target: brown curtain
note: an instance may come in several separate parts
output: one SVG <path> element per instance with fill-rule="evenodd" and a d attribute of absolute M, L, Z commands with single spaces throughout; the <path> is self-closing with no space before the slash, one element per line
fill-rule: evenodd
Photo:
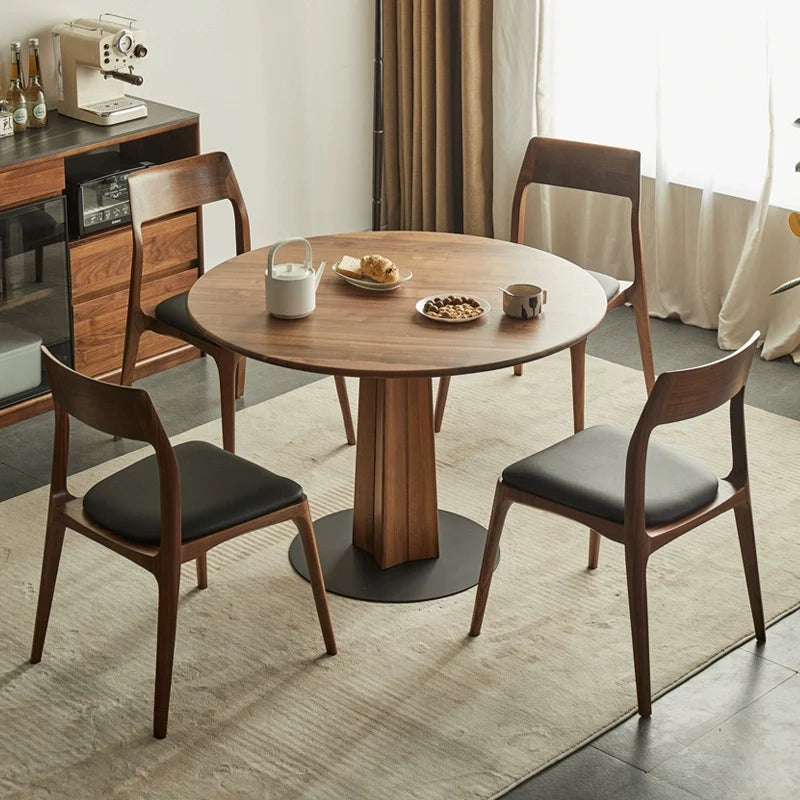
<path fill-rule="evenodd" d="M 384 195 L 388 229 L 460 232 L 492 237 L 492 0 L 384 0 Z"/>

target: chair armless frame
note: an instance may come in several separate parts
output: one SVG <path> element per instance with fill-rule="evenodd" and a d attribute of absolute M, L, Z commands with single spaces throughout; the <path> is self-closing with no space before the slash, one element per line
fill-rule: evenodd
<path fill-rule="evenodd" d="M 496 488 L 470 631 L 471 636 L 479 636 L 504 521 L 511 505 L 518 503 L 554 513 L 586 525 L 599 534 L 624 546 L 639 714 L 650 717 L 651 701 L 646 579 L 646 565 L 651 554 L 674 539 L 730 509 L 734 511 L 756 639 L 765 640 L 765 630 L 752 517 L 744 418 L 744 388 L 759 336 L 758 331 L 738 351 L 713 363 L 698 367 L 663 373 L 656 382 L 631 436 L 626 455 L 623 523 L 617 522 L 505 485 L 501 477 Z M 686 420 L 711 411 L 728 402 L 732 461 L 730 472 L 720 479 L 716 497 L 707 505 L 676 521 L 654 527 L 645 525 L 645 484 L 648 445 L 653 430 L 660 425 Z"/>
<path fill-rule="evenodd" d="M 526 200 L 530 186 L 536 184 L 578 189 L 628 198 L 631 204 L 630 225 L 634 267 L 633 283 L 621 282 L 620 291 L 607 302 L 607 310 L 630 303 L 634 311 L 645 384 L 649 394 L 655 380 L 642 252 L 640 217 L 640 188 L 641 184 L 640 153 L 634 150 L 535 136 L 529 142 L 521 166 L 512 201 L 511 228 L 511 242 L 524 244 Z M 586 338 L 570 347 L 574 431 L 583 430 L 584 424 Z M 440 431 L 450 382 L 449 376 L 441 377 L 438 385 L 434 419 L 436 432 Z M 522 375 L 522 364 L 514 366 L 515 375 Z"/>
<path fill-rule="evenodd" d="M 150 398 L 144 390 L 110 384 L 85 377 L 63 365 L 42 347 L 44 362 L 49 376 L 55 411 L 54 450 L 43 561 L 31 657 L 32 664 L 41 660 L 65 530 L 70 528 L 130 560 L 153 574 L 158 585 L 158 613 L 154 710 L 154 736 L 161 739 L 166 735 L 176 627 L 181 564 L 205 555 L 209 549 L 238 535 L 290 519 L 300 532 L 310 570 L 313 595 L 328 654 L 336 654 L 336 648 L 308 504 L 306 496 L 295 504 L 182 544 L 182 525 L 180 475 L 175 454 Z M 157 547 L 131 542 L 91 520 L 85 513 L 82 499 L 68 492 L 69 420 L 71 416 L 102 432 L 147 443 L 154 448 L 158 468 L 161 517 L 161 541 Z M 200 588 L 205 588 L 204 581 L 198 576 Z"/>

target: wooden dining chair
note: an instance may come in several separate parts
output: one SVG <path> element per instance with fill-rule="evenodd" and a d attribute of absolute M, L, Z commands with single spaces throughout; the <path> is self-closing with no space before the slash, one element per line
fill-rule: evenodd
<path fill-rule="evenodd" d="M 235 452 L 235 399 L 243 396 L 245 377 L 245 357 L 211 341 L 193 320 L 188 311 L 188 292 L 179 293 L 160 302 L 151 313 L 143 308 L 141 299 L 146 253 L 142 231 L 143 225 L 173 214 L 223 200 L 231 201 L 234 217 L 237 256 L 251 249 L 249 218 L 237 180 L 227 155 L 219 151 L 182 159 L 136 172 L 129 176 L 128 183 L 133 234 L 133 253 L 123 360 L 120 384 L 126 386 L 132 385 L 141 335 L 148 330 L 188 342 L 213 358 L 219 374 L 223 447 L 230 452 Z M 336 388 L 341 409 L 348 443 L 355 444 L 355 434 L 344 377 L 335 376 Z"/>
<path fill-rule="evenodd" d="M 42 569 L 31 657 L 32 664 L 41 661 L 64 536 L 68 527 L 151 572 L 157 581 L 158 597 L 156 663 L 153 734 L 157 739 L 166 736 L 173 663 L 181 563 L 203 556 L 211 548 L 233 537 L 290 519 L 298 529 L 309 568 L 312 591 L 327 653 L 337 653 L 308 502 L 300 485 L 205 441 L 188 441 L 172 447 L 148 394 L 144 390 L 105 383 L 83 376 L 63 365 L 42 347 L 54 403 L 55 425 L 52 471 Z M 100 431 L 148 443 L 156 452 L 96 483 L 82 498 L 71 494 L 67 487 L 70 416 Z M 207 585 L 205 562 L 198 559 L 197 586 L 203 590 Z"/>
<path fill-rule="evenodd" d="M 726 511 L 734 511 L 756 639 L 766 640 L 750 497 L 744 417 L 744 388 L 758 339 L 758 331 L 736 352 L 720 360 L 698 367 L 660 374 L 632 434 L 611 425 L 598 425 L 579 432 L 535 454 L 506 467 L 497 483 L 470 630 L 472 637 L 480 634 L 501 533 L 510 506 L 517 503 L 555 513 L 586 525 L 624 547 L 638 707 L 641 716 L 651 715 L 651 696 L 646 572 L 648 557 L 664 545 Z M 703 464 L 677 450 L 649 440 L 656 426 L 690 419 L 729 402 L 732 467 L 726 477 L 720 478 Z"/>
<path fill-rule="evenodd" d="M 606 274 L 588 270 L 598 280 L 606 296 L 608 310 L 629 302 L 633 308 L 646 389 L 651 392 L 655 379 L 642 251 L 640 223 L 640 153 L 634 150 L 535 136 L 529 142 L 520 170 L 512 202 L 511 241 L 524 244 L 526 193 L 532 183 L 577 189 L 629 198 L 631 205 L 630 222 L 634 269 L 633 282 L 621 281 Z M 571 360 L 574 431 L 582 429 L 584 424 L 585 364 L 586 338 L 571 347 Z M 434 417 L 435 431 L 440 431 L 450 380 L 448 376 L 439 379 Z M 515 375 L 522 375 L 522 364 L 514 367 Z"/>

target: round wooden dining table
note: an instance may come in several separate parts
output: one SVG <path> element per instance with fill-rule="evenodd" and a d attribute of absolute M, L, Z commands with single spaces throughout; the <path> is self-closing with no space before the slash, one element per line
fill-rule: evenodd
<path fill-rule="evenodd" d="M 419 601 L 454 594 L 477 584 L 486 528 L 472 520 L 437 506 L 432 378 L 507 368 L 571 347 L 583 359 L 586 336 L 604 319 L 606 296 L 597 281 L 583 269 L 555 255 L 506 241 L 467 235 L 389 230 L 310 237 L 314 264 L 324 260 L 331 266 L 347 255 L 381 254 L 414 275 L 393 291 L 370 291 L 354 286 L 327 268 L 316 291 L 316 308 L 309 316 L 291 321 L 267 315 L 264 277 L 268 248 L 257 249 L 222 263 L 200 277 L 189 292 L 189 313 L 209 338 L 253 359 L 294 369 L 359 378 L 357 437 L 353 508 L 314 521 L 327 590 L 350 597 L 389 602 Z M 430 295 L 452 295 L 484 298 L 491 307 L 485 315 L 466 323 L 445 323 L 428 318 L 416 310 L 417 301 Z M 544 312 L 534 320 L 519 320 L 503 315 L 501 287 L 513 283 L 533 283 L 547 290 Z M 303 262 L 303 244 L 285 244 L 280 251 L 281 262 Z M 294 568 L 308 578 L 301 545 L 294 540 L 289 555 Z"/>

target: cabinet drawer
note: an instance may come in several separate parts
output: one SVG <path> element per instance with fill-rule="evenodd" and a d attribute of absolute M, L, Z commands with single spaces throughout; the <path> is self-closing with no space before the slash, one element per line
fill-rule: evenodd
<path fill-rule="evenodd" d="M 84 374 L 96 376 L 121 368 L 123 353 L 127 312 L 128 292 L 127 287 L 123 290 L 73 306 L 74 332 L 75 369 Z M 162 299 L 189 289 L 197 278 L 196 269 L 190 269 L 146 283 L 142 289 L 142 306 L 149 311 Z M 138 351 L 138 361 L 170 350 L 183 343 L 178 340 L 147 331 L 143 334 Z"/>
<path fill-rule="evenodd" d="M 130 227 L 70 243 L 70 253 L 73 303 L 82 303 L 94 297 L 125 289 L 129 286 L 132 255 L 132 233 Z M 196 212 L 190 212 L 153 223 L 144 228 L 144 277 L 163 271 L 176 271 L 180 268 L 196 263 L 198 255 Z"/>
<path fill-rule="evenodd" d="M 0 172 L 0 209 L 18 205 L 61 193 L 65 186 L 63 159 L 57 159 L 19 167 Z"/>

